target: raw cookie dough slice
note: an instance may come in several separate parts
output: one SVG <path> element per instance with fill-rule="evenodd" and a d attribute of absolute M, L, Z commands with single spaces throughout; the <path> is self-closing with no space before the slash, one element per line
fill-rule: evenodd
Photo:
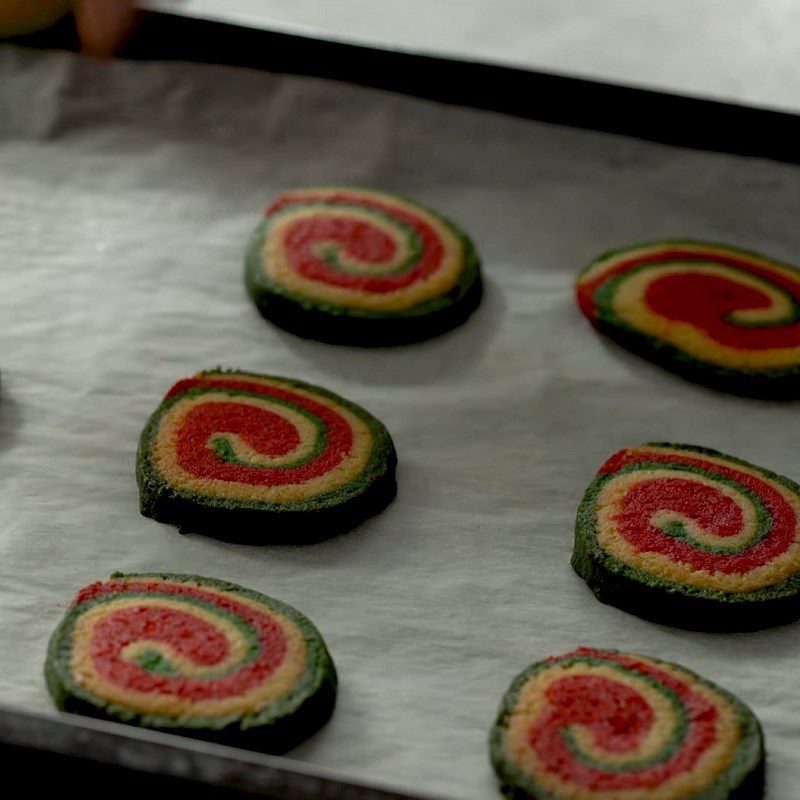
<path fill-rule="evenodd" d="M 108 581 L 96 582 L 80 590 L 74 602 L 50 640 L 45 671 L 49 691 L 61 710 L 277 753 L 283 752 L 309 737 L 329 719 L 334 708 L 337 680 L 334 666 L 320 634 L 307 618 L 289 605 L 232 583 L 192 575 L 115 573 Z"/>
<path fill-rule="evenodd" d="M 689 241 L 663 241 L 629 247 L 605 254 L 588 266 L 578 277 L 576 287 L 580 308 L 596 328 L 633 352 L 697 382 L 737 394 L 779 398 L 800 396 L 800 270 L 751 252 L 721 245 Z"/>
<path fill-rule="evenodd" d="M 253 543 L 314 541 L 353 528 L 370 515 L 380 512 L 395 496 L 395 450 L 387 429 L 363 408 L 327 390 L 297 380 L 216 369 L 176 383 L 148 421 L 141 436 L 136 467 L 143 515 L 225 538 Z"/>
<path fill-rule="evenodd" d="M 586 492 L 577 515 L 572 566 L 601 600 L 648 619 L 688 628 L 715 630 L 755 629 L 782 623 L 800 617 L 800 487 L 789 479 L 713 450 L 689 445 L 652 443 L 619 451 L 604 464 Z"/>
<path fill-rule="evenodd" d="M 518 675 L 503 699 L 490 742 L 492 762 L 505 793 L 511 798 L 545 800 L 754 800 L 763 796 L 764 750 L 760 725 L 752 712 L 733 695 L 680 666 L 649 657 L 580 647 L 574 652 L 537 662 Z"/>
<path fill-rule="evenodd" d="M 461 324 L 478 305 L 482 293 L 478 258 L 470 239 L 446 219 L 400 196 L 362 189 L 328 188 L 287 191 L 274 201 L 254 233 L 246 258 L 246 282 L 250 295 L 264 317 L 295 334 L 328 342 L 364 346 L 394 345 L 426 339 Z"/>

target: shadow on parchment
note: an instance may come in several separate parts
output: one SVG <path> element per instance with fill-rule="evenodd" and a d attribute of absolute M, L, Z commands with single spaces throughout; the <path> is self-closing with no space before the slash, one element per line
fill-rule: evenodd
<path fill-rule="evenodd" d="M 20 405 L 11 397 L 6 389 L 2 385 L 2 378 L 0 378 L 0 453 L 12 448 L 18 438 L 22 423 L 22 415 Z"/>
<path fill-rule="evenodd" d="M 480 358 L 499 328 L 506 309 L 506 303 L 498 282 L 483 275 L 484 291 L 481 304 L 464 324 L 435 338 L 422 342 L 388 348 L 362 348 L 333 345 L 304 339 L 281 330 L 277 331 L 288 347 L 301 360 L 309 362 L 326 373 L 348 381 L 366 384 L 417 385 L 430 383 L 468 371 Z"/>
<path fill-rule="evenodd" d="M 365 520 L 353 529 L 312 543 L 300 544 L 283 543 L 279 544 L 242 544 L 217 538 L 219 548 L 234 553 L 247 552 L 249 559 L 262 561 L 270 566 L 279 565 L 305 566 L 312 570 L 322 566 L 327 570 L 339 563 L 348 564 L 362 557 L 359 551 L 368 551 L 373 568 L 390 571 L 396 564 L 398 556 L 395 548 L 384 549 L 377 540 L 386 537 L 399 542 L 400 550 L 414 552 L 414 540 L 427 534 L 422 530 L 405 523 L 405 510 L 413 498 L 414 507 L 423 506 L 429 503 L 429 482 L 424 471 L 416 470 L 413 462 L 405 465 L 402 452 L 399 457 L 397 475 L 397 496 L 383 511 Z M 193 532 L 178 533 L 177 528 L 173 528 L 175 534 L 200 540 L 207 538 L 205 534 Z"/>
<path fill-rule="evenodd" d="M 633 374 L 667 394 L 676 391 L 693 391 L 701 396 L 721 398 L 730 398 L 749 403 L 791 404 L 800 402 L 800 397 L 794 396 L 756 396 L 745 393 L 740 393 L 705 385 L 688 377 L 672 371 L 640 355 L 629 350 L 606 336 L 595 333 L 607 353 L 615 360 L 621 363 Z"/>

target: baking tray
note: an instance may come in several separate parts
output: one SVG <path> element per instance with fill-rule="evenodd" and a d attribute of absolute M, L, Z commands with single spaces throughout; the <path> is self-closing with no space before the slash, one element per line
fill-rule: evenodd
<path fill-rule="evenodd" d="M 66 756 L 92 747 L 58 750 L 60 740 L 141 742 L 190 766 L 210 751 L 208 745 L 56 715 L 40 677 L 47 638 L 78 587 L 117 570 L 181 570 L 229 579 L 288 601 L 306 612 L 321 629 L 337 662 L 343 683 L 332 723 L 283 760 L 236 752 L 230 764 L 258 765 L 252 771 L 276 769 L 295 787 L 300 798 L 309 776 L 337 776 L 320 788 L 323 797 L 351 797 L 352 786 L 393 785 L 400 794 L 476 800 L 497 795 L 487 757 L 486 735 L 507 682 L 530 661 L 580 645 L 615 646 L 678 661 L 725 685 L 752 706 L 764 724 L 769 752 L 769 800 L 790 800 L 799 782 L 800 698 L 796 691 L 800 625 L 734 636 L 689 633 L 645 622 L 597 603 L 569 567 L 573 519 L 581 493 L 604 458 L 619 447 L 654 439 L 704 443 L 798 478 L 796 406 L 728 397 L 681 381 L 595 337 L 575 308 L 570 282 L 583 264 L 610 247 L 662 236 L 717 239 L 797 262 L 800 171 L 795 165 L 682 149 L 322 80 L 184 63 L 120 62 L 93 65 L 68 54 L 0 47 L 0 701 L 18 710 L 1 714 L 6 742 L 19 719 L 36 719 L 28 728 L 17 726 L 9 747 L 26 745 Z M 138 515 L 133 457 L 140 426 L 174 379 L 217 364 L 288 375 L 329 386 L 371 409 L 391 430 L 399 450 L 399 497 L 384 513 L 352 533 L 309 548 L 240 546 L 178 532 Z M 471 232 L 484 260 L 487 290 L 483 305 L 464 328 L 418 346 L 370 352 L 303 341 L 270 327 L 248 303 L 242 283 L 242 252 L 250 230 L 273 193 L 291 185 L 353 183 L 395 190 L 439 209 Z M 239 789 L 270 793 L 263 783 L 249 782 L 250 765 L 236 773 Z M 130 768 L 117 749 L 106 749 L 107 762 Z"/>
<path fill-rule="evenodd" d="M 335 79 L 439 101 L 504 112 L 516 116 L 596 130 L 621 133 L 660 142 L 701 149 L 774 158 L 790 163 L 800 163 L 800 114 L 645 89 L 543 71 L 537 71 L 478 61 L 414 54 L 312 38 L 163 13 L 146 15 L 123 46 L 121 54 L 126 59 L 187 61 L 248 67 L 271 71 Z M 54 28 L 18 39 L 30 47 L 78 50 L 79 44 L 73 25 L 67 19 Z"/>
<path fill-rule="evenodd" d="M 386 787 L 353 783 L 334 771 L 304 765 L 293 760 L 260 754 L 171 735 L 131 728 L 93 719 L 69 717 L 59 719 L 7 707 L 0 707 L 0 751 L 12 779 L 30 781 L 35 776 L 37 791 L 57 790 L 65 785 L 81 785 L 81 796 L 94 800 L 107 796 L 109 785 L 113 783 L 115 796 L 141 797 L 143 792 L 156 792 L 158 796 L 190 792 L 193 800 L 215 800 L 255 795 L 282 800 L 435 800 L 406 795 Z"/>

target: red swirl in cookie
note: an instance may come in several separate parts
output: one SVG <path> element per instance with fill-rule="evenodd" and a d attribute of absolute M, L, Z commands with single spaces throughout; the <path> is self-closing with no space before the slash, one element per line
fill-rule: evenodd
<path fill-rule="evenodd" d="M 492 735 L 492 755 L 496 771 L 506 785 L 534 797 L 617 800 L 671 800 L 699 796 L 716 789 L 721 799 L 740 787 L 761 767 L 761 737 L 759 727 L 751 712 L 730 695 L 680 666 L 636 655 L 582 648 L 573 652 L 532 665 L 516 679 L 501 705 L 501 712 Z"/>
<path fill-rule="evenodd" d="M 670 359 L 677 372 L 704 365 L 729 372 L 773 376 L 800 369 L 800 270 L 753 253 L 719 245 L 678 241 L 653 243 L 616 251 L 600 258 L 580 274 L 576 287 L 580 309 L 594 324 L 634 350 L 641 349 L 661 360 Z"/>
<path fill-rule="evenodd" d="M 234 374 L 206 373 L 196 378 L 180 381 L 166 396 L 178 398 L 164 415 L 155 444 L 154 457 L 157 463 L 171 466 L 195 486 L 200 484 L 213 493 L 213 482 L 225 482 L 224 495 L 230 496 L 234 486 L 242 486 L 246 495 L 277 500 L 297 491 L 289 487 L 302 487 L 299 496 L 306 497 L 311 484 L 322 479 L 323 491 L 328 491 L 358 474 L 369 457 L 371 442 L 366 424 L 330 399 L 313 395 L 278 379 L 238 377 Z M 247 489 L 243 487 L 260 487 L 263 491 Z M 329 474 L 335 471 L 337 475 L 334 481 Z"/>
<path fill-rule="evenodd" d="M 342 189 L 311 189 L 285 192 L 268 208 L 266 228 L 260 248 L 262 277 L 285 292 L 310 302 L 366 311 L 391 313 L 400 312 L 448 293 L 457 285 L 465 269 L 468 254 L 463 235 L 438 216 L 403 198 L 373 191 Z"/>
<path fill-rule="evenodd" d="M 599 549 L 605 557 L 673 590 L 684 587 L 727 593 L 745 593 L 776 586 L 800 574 L 800 498 L 790 484 L 765 471 L 715 452 L 687 446 L 658 444 L 626 449 L 608 459 L 587 494 L 585 521 L 592 551 Z"/>
<path fill-rule="evenodd" d="M 182 575 L 119 575 L 83 588 L 51 641 L 46 672 L 51 691 L 62 706 L 83 710 L 87 704 L 107 715 L 153 727 L 219 730 L 233 725 L 243 728 L 272 724 L 296 711 L 304 698 L 335 688 L 335 673 L 318 633 L 301 614 L 288 606 L 244 588 L 211 579 Z M 332 695 L 326 701 L 327 714 L 332 707 Z"/>
<path fill-rule="evenodd" d="M 297 381 L 238 372 L 211 371 L 177 382 L 150 420 L 140 442 L 138 473 L 144 513 L 170 521 L 170 508 L 161 513 L 172 499 L 188 504 L 234 510 L 268 511 L 291 512 L 333 508 L 358 498 L 382 481 L 393 486 L 394 452 L 387 430 L 363 409 L 323 389 Z"/>

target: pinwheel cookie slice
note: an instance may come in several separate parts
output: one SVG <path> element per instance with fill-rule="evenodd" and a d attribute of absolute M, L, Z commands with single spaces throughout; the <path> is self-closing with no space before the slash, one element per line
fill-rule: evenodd
<path fill-rule="evenodd" d="M 711 630 L 755 629 L 782 623 L 800 617 L 800 486 L 784 477 L 715 451 L 690 445 L 652 443 L 619 451 L 604 464 L 586 492 L 577 515 L 572 566 L 601 600 L 643 617 L 681 627 Z"/>
<path fill-rule="evenodd" d="M 337 682 L 334 666 L 320 633 L 306 617 L 289 605 L 232 583 L 192 575 L 115 573 L 109 580 L 83 587 L 50 640 L 45 670 L 48 689 L 61 710 L 277 753 L 285 751 L 312 735 L 330 718 L 334 707 Z"/>
<path fill-rule="evenodd" d="M 734 696 L 683 667 L 654 658 L 618 652 L 581 648 L 531 665 L 516 678 L 503 699 L 490 742 L 492 763 L 508 797 L 541 800 L 754 800 L 763 796 L 764 751 L 761 729 L 753 713 Z"/>
<path fill-rule="evenodd" d="M 327 390 L 297 380 L 233 371 L 206 371 L 176 383 L 148 421 L 141 436 L 136 464 L 142 514 L 186 528 L 251 543 L 314 541 L 348 530 L 384 508 L 395 495 L 395 450 L 387 429 L 363 408 Z"/>
<path fill-rule="evenodd" d="M 800 395 L 800 270 L 760 255 L 721 245 L 687 241 L 666 241 L 634 246 L 607 253 L 588 266 L 578 277 L 576 288 L 580 308 L 596 328 L 630 350 L 696 382 L 738 394 L 780 398 Z"/>
<path fill-rule="evenodd" d="M 482 293 L 478 257 L 469 238 L 446 219 L 404 198 L 381 192 L 344 188 L 289 190 L 271 204 L 253 236 L 246 259 L 246 280 L 249 293 L 264 317 L 295 334 L 328 342 L 366 346 L 392 345 L 425 339 L 461 324 L 478 305 Z"/>

